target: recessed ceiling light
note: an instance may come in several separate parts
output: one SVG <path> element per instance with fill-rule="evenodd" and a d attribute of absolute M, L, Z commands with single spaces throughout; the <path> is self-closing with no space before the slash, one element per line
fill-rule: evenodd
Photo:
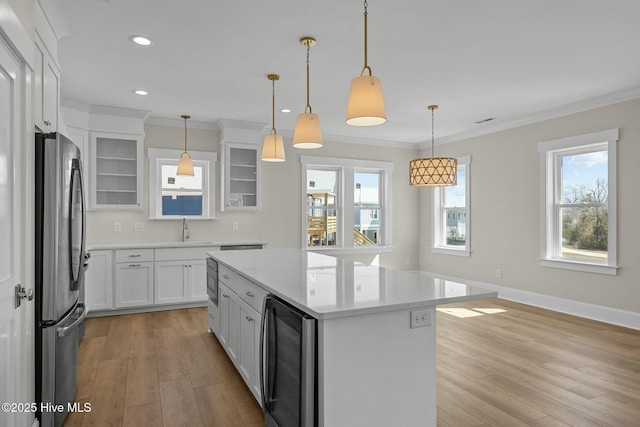
<path fill-rule="evenodd" d="M 292 110 L 288 108 L 284 108 L 280 110 L 282 113 L 290 113 Z"/>
<path fill-rule="evenodd" d="M 148 95 L 148 91 L 144 90 L 134 90 L 134 93 L 138 95 L 144 96 Z"/>
<path fill-rule="evenodd" d="M 152 40 L 149 38 L 144 36 L 138 35 L 133 35 L 129 37 L 130 40 L 135 43 L 142 46 L 148 46 L 152 44 Z"/>

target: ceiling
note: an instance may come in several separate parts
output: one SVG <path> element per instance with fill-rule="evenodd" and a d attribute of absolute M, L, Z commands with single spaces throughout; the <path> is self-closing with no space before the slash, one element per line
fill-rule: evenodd
<path fill-rule="evenodd" d="M 193 121 L 215 124 L 219 118 L 261 123 L 270 128 L 271 112 L 271 83 L 265 75 L 276 72 L 282 78 L 276 82 L 276 129 L 282 134 L 291 136 L 297 114 L 305 110 L 306 48 L 299 43 L 301 36 L 314 36 L 318 43 L 310 49 L 311 79 L 311 107 L 320 117 L 325 140 L 386 142 L 407 145 L 431 141 L 431 117 L 426 105 L 440 104 L 436 114 L 436 140 L 440 142 L 485 133 L 534 120 L 640 96 L 640 58 L 638 54 L 640 2 L 636 0 L 547 0 L 525 1 L 501 0 L 371 0 L 368 4 L 368 64 L 382 80 L 388 123 L 368 128 L 346 126 L 345 115 L 350 79 L 359 75 L 363 67 L 363 2 L 352 0 L 232 0 L 59 0 L 71 34 L 60 39 L 61 97 L 82 103 L 145 110 L 154 118 L 178 119 L 181 114 L 190 114 Z M 135 46 L 128 38 L 134 34 L 146 35 L 154 41 L 150 47 Z M 150 94 L 144 97 L 133 95 L 133 89 L 146 89 Z M 294 112 L 285 114 L 278 109 L 289 107 Z M 490 118 L 495 120 L 479 124 L 473 123 Z"/>

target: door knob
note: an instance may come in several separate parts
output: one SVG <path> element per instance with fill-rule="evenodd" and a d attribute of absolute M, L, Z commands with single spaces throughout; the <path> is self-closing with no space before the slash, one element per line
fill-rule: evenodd
<path fill-rule="evenodd" d="M 27 299 L 27 301 L 32 301 L 34 297 L 33 294 L 33 290 L 31 289 L 28 290 L 19 284 L 16 284 L 15 289 L 15 308 L 18 308 L 21 304 L 22 299 Z"/>

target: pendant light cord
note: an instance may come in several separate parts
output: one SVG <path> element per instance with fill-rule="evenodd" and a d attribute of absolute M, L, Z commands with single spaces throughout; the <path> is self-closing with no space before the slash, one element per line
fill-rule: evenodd
<path fill-rule="evenodd" d="M 274 135 L 276 134 L 275 123 L 275 80 L 276 79 L 272 80 L 272 125 L 271 134 Z"/>
<path fill-rule="evenodd" d="M 184 147 L 185 145 L 184 151 L 186 154 L 187 150 L 187 120 L 188 119 L 184 118 L 184 140 L 185 142 Z"/>
<path fill-rule="evenodd" d="M 367 38 L 368 28 L 367 22 L 368 12 L 367 10 L 368 6 L 367 0 L 365 0 L 364 3 L 364 66 L 360 76 L 365 76 L 365 71 L 369 71 L 369 76 L 372 76 L 372 71 L 368 64 L 367 48 L 368 46 Z"/>
<path fill-rule="evenodd" d="M 435 112 L 435 108 L 431 108 L 432 121 L 431 125 L 432 129 L 432 150 L 431 157 L 433 158 L 435 157 L 434 152 L 434 136 Z"/>
<path fill-rule="evenodd" d="M 310 104 L 310 47 L 311 43 L 307 43 L 306 46 L 307 46 L 306 67 L 306 90 L 307 104 L 305 108 L 305 113 L 312 113 L 312 110 Z"/>

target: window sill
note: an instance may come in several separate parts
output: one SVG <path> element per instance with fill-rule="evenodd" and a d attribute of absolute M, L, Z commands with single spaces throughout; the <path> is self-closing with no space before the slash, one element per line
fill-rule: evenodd
<path fill-rule="evenodd" d="M 432 247 L 431 249 L 432 253 L 436 253 L 441 254 L 458 256 L 465 257 L 470 257 L 471 255 L 471 251 L 464 249 L 457 249 L 441 247 Z"/>
<path fill-rule="evenodd" d="M 209 221 L 215 218 L 211 217 L 201 217 L 179 216 L 170 216 L 172 217 L 166 216 L 168 217 L 151 217 L 147 218 L 148 220 L 159 221 L 181 221 L 185 220 L 190 221 Z"/>
<path fill-rule="evenodd" d="M 367 253 L 387 253 L 392 252 L 393 248 L 394 247 L 390 246 L 366 245 L 368 246 L 356 247 L 326 247 L 314 246 L 304 248 L 308 251 L 331 254 L 344 254 Z"/>
<path fill-rule="evenodd" d="M 563 269 L 593 273 L 611 275 L 617 275 L 617 270 L 620 266 L 613 266 L 609 265 L 585 262 L 564 260 L 562 259 L 540 259 L 540 266 L 545 267 Z"/>

